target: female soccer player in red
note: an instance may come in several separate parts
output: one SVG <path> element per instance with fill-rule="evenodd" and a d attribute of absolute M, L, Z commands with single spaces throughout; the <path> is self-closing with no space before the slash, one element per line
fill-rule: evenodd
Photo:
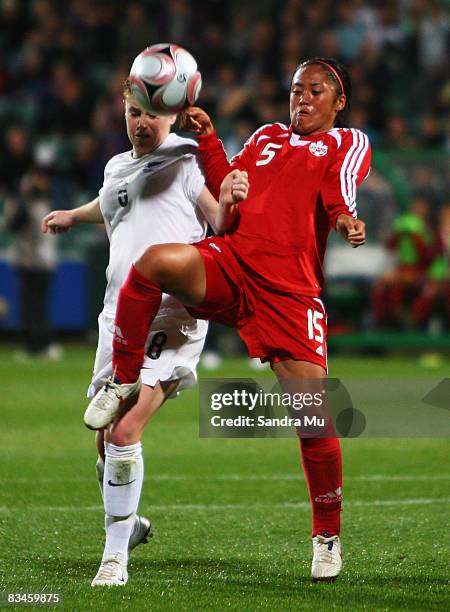
<path fill-rule="evenodd" d="M 277 123 L 264 125 L 253 134 L 244 147 L 229 163 L 209 117 L 199 107 L 186 111 L 185 128 L 197 133 L 202 161 L 210 190 L 217 196 L 222 180 L 231 169 L 248 173 L 250 187 L 247 199 L 223 208 L 220 229 L 225 235 L 206 239 L 194 245 L 169 244 L 152 246 L 137 260 L 120 292 L 115 325 L 121 335 L 114 338 L 114 362 L 117 377 L 126 389 L 139 378 L 148 330 L 159 306 L 163 292 L 171 294 L 181 301 L 195 317 L 210 319 L 236 327 L 251 356 L 269 362 L 284 389 L 301 380 L 322 380 L 326 375 L 326 315 L 320 296 L 323 285 L 323 261 L 328 234 L 333 227 L 353 248 L 365 243 L 365 225 L 356 215 L 356 189 L 369 172 L 370 146 L 366 135 L 358 130 L 335 127 L 337 118 L 347 107 L 350 96 L 350 82 L 346 69 L 333 59 L 316 58 L 301 63 L 294 73 L 290 95 L 290 127 Z M 300 437 L 301 453 L 312 505 L 313 523 L 313 553 L 312 574 L 313 580 L 334 580 L 341 570 L 340 523 L 342 476 L 340 445 L 335 437 Z M 105 402 L 106 387 L 97 397 L 101 408 Z M 119 401 L 110 393 L 112 403 Z"/>

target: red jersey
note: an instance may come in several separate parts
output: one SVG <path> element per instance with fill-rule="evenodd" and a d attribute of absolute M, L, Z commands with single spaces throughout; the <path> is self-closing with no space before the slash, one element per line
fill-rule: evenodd
<path fill-rule="evenodd" d="M 357 129 L 335 128 L 327 132 L 301 137 L 281 123 L 264 125 L 254 133 L 241 151 L 229 163 L 221 142 L 215 134 L 199 137 L 199 148 L 209 188 L 217 199 L 222 180 L 231 169 L 245 170 L 249 177 L 250 187 L 247 199 L 239 204 L 240 221 L 234 232 L 225 234 L 226 240 L 245 272 L 266 286 L 282 293 L 293 293 L 309 296 L 319 296 L 323 286 L 323 262 L 328 234 L 341 213 L 356 217 L 356 189 L 369 173 L 371 154 L 370 144 L 366 135 Z"/>

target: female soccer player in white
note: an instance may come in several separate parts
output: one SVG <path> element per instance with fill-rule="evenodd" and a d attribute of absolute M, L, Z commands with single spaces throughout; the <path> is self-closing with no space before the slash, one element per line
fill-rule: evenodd
<path fill-rule="evenodd" d="M 67 211 L 52 211 L 42 221 L 43 232 L 62 233 L 79 223 L 105 223 L 110 243 L 110 251 L 104 307 L 99 317 L 99 338 L 92 381 L 87 396 L 93 397 L 108 377 L 112 377 L 112 342 L 118 294 L 132 264 L 150 245 L 177 242 L 192 243 L 205 238 L 208 221 L 215 230 L 225 231 L 228 221 L 228 210 L 233 203 L 246 197 L 248 184 L 245 173 L 235 171 L 229 174 L 224 181 L 219 205 L 205 186 L 205 181 L 197 160 L 197 144 L 192 140 L 180 137 L 170 132 L 177 116 L 153 116 L 143 110 L 131 94 L 128 82 L 124 91 L 126 127 L 132 150 L 116 155 L 106 164 L 103 184 L 98 197 L 83 206 Z M 123 407 L 109 429 L 103 430 L 113 418 L 106 412 L 85 413 L 85 424 L 92 429 L 98 429 L 97 440 L 98 453 L 97 472 L 104 501 L 106 541 L 101 564 L 91 586 L 124 585 L 127 581 L 127 561 L 130 550 L 147 539 L 151 528 L 150 520 L 136 515 L 143 482 L 143 466 L 141 436 L 147 422 L 167 398 L 176 396 L 179 391 L 193 385 L 196 379 L 196 367 L 205 341 L 207 323 L 191 317 L 179 301 L 165 294 L 148 338 L 146 355 L 141 372 L 142 385 L 117 386 L 111 378 L 106 384 L 108 393 L 122 393 L 122 399 L 138 395 L 138 400 L 128 411 Z"/>

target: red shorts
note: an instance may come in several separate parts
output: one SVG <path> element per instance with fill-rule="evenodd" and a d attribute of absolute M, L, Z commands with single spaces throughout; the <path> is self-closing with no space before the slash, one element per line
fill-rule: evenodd
<path fill-rule="evenodd" d="M 327 330 L 327 318 L 323 303 L 319 298 L 292 294 L 282 294 L 266 288 L 256 277 L 245 274 L 239 262 L 224 239 L 220 237 L 211 237 L 193 245 L 199 250 L 203 258 L 206 272 L 207 288 L 204 302 L 196 308 L 186 307 L 195 318 L 212 320 L 228 326 L 236 327 L 240 336 L 246 345 L 250 356 L 273 363 L 289 359 L 305 361 L 327 368 L 326 342 Z"/>

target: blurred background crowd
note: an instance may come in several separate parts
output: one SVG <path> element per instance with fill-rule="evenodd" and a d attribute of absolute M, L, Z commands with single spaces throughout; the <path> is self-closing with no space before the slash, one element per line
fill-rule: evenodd
<path fill-rule="evenodd" d="M 100 310 L 107 250 L 106 236 L 100 228 L 80 227 L 58 241 L 40 236 L 36 221 L 45 209 L 71 208 L 94 198 L 102 183 L 104 165 L 111 156 L 129 148 L 124 127 L 122 85 L 135 55 L 149 44 L 171 41 L 186 47 L 196 57 L 204 80 L 199 102 L 212 116 L 229 155 L 236 153 L 255 128 L 274 121 L 289 122 L 288 99 L 292 74 L 300 61 L 319 55 L 337 58 L 349 67 L 354 89 L 347 123 L 368 133 L 374 150 L 373 171 L 359 193 L 359 210 L 368 227 L 369 243 L 356 253 L 332 237 L 327 262 L 328 285 L 326 297 L 330 311 L 331 345 L 369 336 L 378 330 L 417 332 L 435 339 L 450 330 L 450 283 L 449 276 L 450 222 L 449 169 L 450 137 L 449 8 L 446 0 L 317 0 L 313 3 L 298 0 L 147 0 L 120 2 L 113 0 L 75 0 L 67 4 L 52 0 L 0 0 L 0 207 L 2 222 L 0 233 L 0 335 L 36 326 L 36 297 L 20 295 L 17 276 L 49 288 L 51 328 L 80 335 L 95 329 L 96 314 Z M 26 349 L 31 353 L 53 345 L 49 331 L 40 323 Z M 227 345 L 228 340 L 212 334 L 210 342 Z M 30 269 L 41 277 L 30 280 Z M 239 344 L 230 344 L 229 350 L 239 350 Z"/>

